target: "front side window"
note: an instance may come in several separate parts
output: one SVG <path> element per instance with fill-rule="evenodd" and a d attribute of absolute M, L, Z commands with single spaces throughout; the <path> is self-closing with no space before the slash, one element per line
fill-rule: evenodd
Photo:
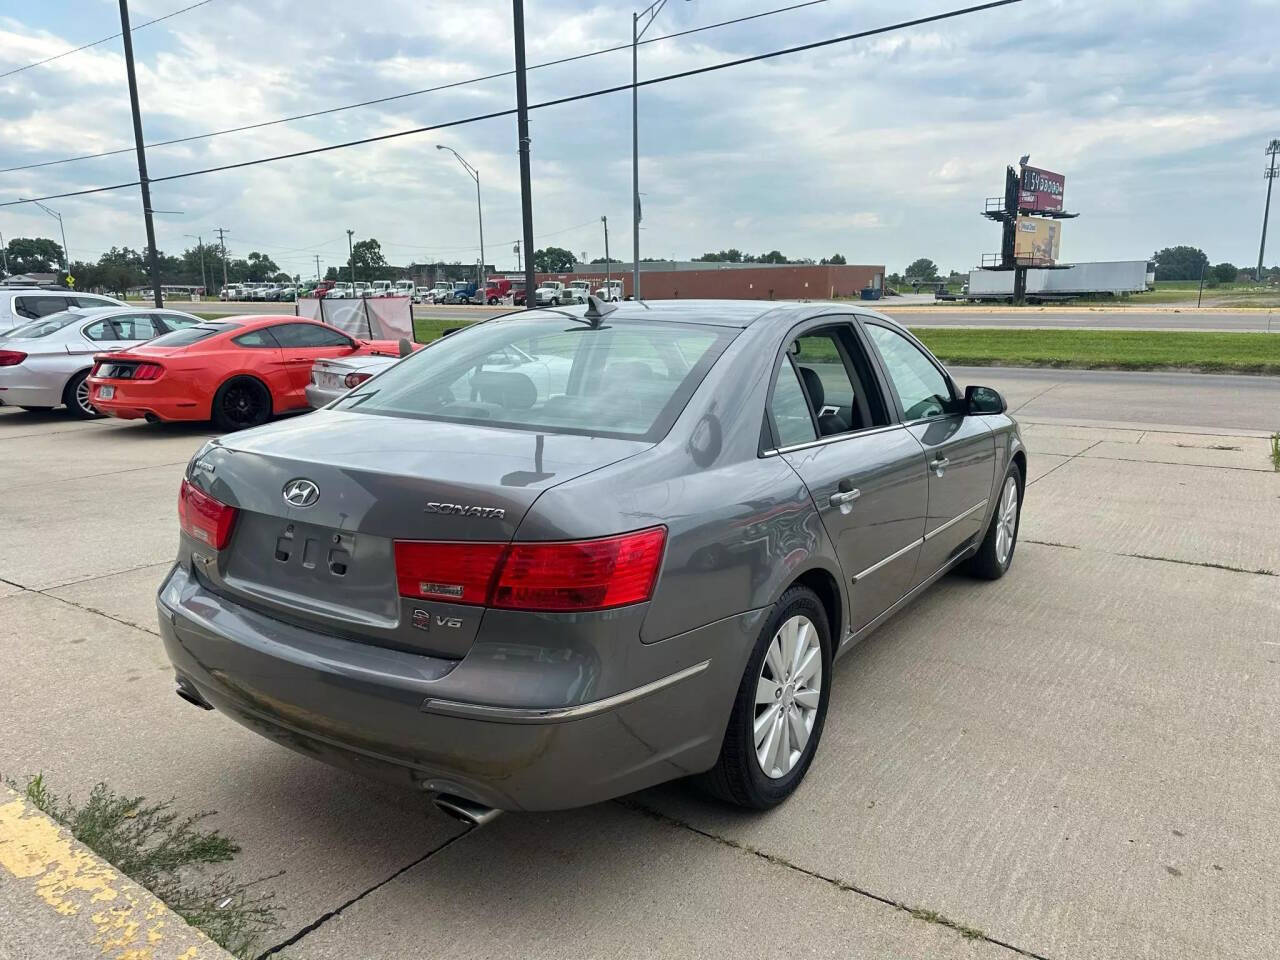
<path fill-rule="evenodd" d="M 349 337 L 341 332 L 320 324 L 298 323 L 290 323 L 276 326 L 269 329 L 282 348 L 343 347 L 353 347 L 353 342 Z"/>
<path fill-rule="evenodd" d="M 16 297 L 13 303 L 13 311 L 16 315 L 30 319 L 39 319 L 66 310 L 70 305 L 66 297 L 58 296 L 46 296 L 32 297 Z"/>
<path fill-rule="evenodd" d="M 866 329 L 880 354 L 893 388 L 901 404 L 905 420 L 910 421 L 947 414 L 952 405 L 953 397 L 949 383 L 932 361 L 913 343 L 903 335 L 887 327 L 868 322 Z"/>
<path fill-rule="evenodd" d="M 738 330 L 699 325 L 623 319 L 594 328 L 562 317 L 518 317 L 479 323 L 430 345 L 337 402 L 338 408 L 384 415 L 444 420 L 524 429 L 656 440 L 665 434 L 711 366 Z"/>

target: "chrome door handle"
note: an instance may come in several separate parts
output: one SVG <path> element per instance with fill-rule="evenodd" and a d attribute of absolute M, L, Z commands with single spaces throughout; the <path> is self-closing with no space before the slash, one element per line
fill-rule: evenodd
<path fill-rule="evenodd" d="M 831 495 L 828 502 L 833 506 L 841 506 L 850 504 L 861 496 L 860 490 L 855 488 L 850 490 L 838 492 Z"/>
<path fill-rule="evenodd" d="M 945 457 L 941 457 L 933 459 L 930 464 L 931 467 L 940 478 L 949 464 L 949 459 Z"/>

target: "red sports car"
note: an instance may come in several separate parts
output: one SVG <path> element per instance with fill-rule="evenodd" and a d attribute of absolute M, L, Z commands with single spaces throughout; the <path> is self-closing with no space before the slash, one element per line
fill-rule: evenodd
<path fill-rule="evenodd" d="M 327 324 L 292 316 L 241 316 L 207 321 L 166 334 L 131 349 L 95 356 L 95 365 L 89 377 L 91 404 L 103 413 L 124 419 L 145 418 L 149 421 L 212 421 L 221 430 L 236 430 L 264 423 L 274 414 L 309 408 L 305 394 L 315 360 L 365 355 L 400 356 L 401 348 L 397 341 L 359 340 Z"/>

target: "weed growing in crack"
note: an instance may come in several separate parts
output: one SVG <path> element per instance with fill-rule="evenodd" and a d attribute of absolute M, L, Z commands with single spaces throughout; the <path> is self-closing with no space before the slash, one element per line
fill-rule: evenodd
<path fill-rule="evenodd" d="M 70 831 L 73 837 L 167 904 L 176 913 L 237 957 L 252 957 L 263 935 L 279 926 L 272 892 L 260 893 L 255 888 L 280 874 L 245 882 L 224 871 L 206 875 L 205 867 L 231 862 L 241 848 L 218 830 L 201 830 L 198 825 L 214 813 L 210 811 L 184 816 L 173 810 L 174 799 L 151 803 L 139 796 L 122 796 L 100 782 L 81 805 L 53 794 L 42 775 L 27 778 L 25 786 L 6 781 L 37 808 Z"/>
<path fill-rule="evenodd" d="M 1280 430 L 1271 436 L 1271 451 L 1270 456 L 1275 470 L 1280 473 Z"/>

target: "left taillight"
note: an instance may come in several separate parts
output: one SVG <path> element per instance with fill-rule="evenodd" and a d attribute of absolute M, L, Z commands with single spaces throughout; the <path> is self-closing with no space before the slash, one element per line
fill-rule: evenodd
<path fill-rule="evenodd" d="M 353 388 L 370 379 L 373 374 L 358 372 L 354 372 L 346 375 L 344 382 L 347 388 Z"/>
<path fill-rule="evenodd" d="M 217 550 L 223 549 L 230 537 L 238 510 L 221 502 L 195 487 L 184 478 L 180 488 L 178 511 L 181 528 L 185 533 Z"/>
<path fill-rule="evenodd" d="M 0 367 L 7 366 L 15 366 L 21 364 L 28 356 L 25 352 L 6 350 L 0 350 Z"/>

